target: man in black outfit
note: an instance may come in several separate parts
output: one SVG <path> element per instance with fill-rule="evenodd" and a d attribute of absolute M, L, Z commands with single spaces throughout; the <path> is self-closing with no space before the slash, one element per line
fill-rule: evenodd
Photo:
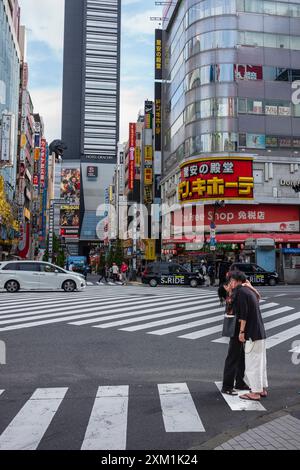
<path fill-rule="evenodd" d="M 222 392 L 229 395 L 237 395 L 236 390 L 249 390 L 249 388 L 244 381 L 245 369 L 245 356 L 243 343 L 239 342 L 239 335 L 240 327 L 238 319 L 238 314 L 235 307 L 235 297 L 240 286 L 247 281 L 245 274 L 240 272 L 232 274 L 232 277 L 240 284 L 233 292 L 233 303 L 232 301 L 233 314 L 237 316 L 235 331 L 234 337 L 230 338 L 229 347 L 224 369 Z"/>

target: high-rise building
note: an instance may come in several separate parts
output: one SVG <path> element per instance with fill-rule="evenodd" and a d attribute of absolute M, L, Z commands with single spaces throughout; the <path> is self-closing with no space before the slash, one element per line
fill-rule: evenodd
<path fill-rule="evenodd" d="M 81 253 L 88 254 L 90 244 L 98 241 L 96 229 L 101 218 L 95 214 L 98 206 L 105 203 L 105 194 L 111 182 L 117 160 L 117 147 L 119 136 L 119 101 L 120 79 L 120 38 L 121 4 L 120 0 L 66 0 L 65 7 L 64 69 L 63 88 L 62 138 L 69 148 L 64 155 L 63 170 L 72 169 L 76 171 L 80 170 L 81 177 L 80 192 L 80 225 L 78 235 L 79 246 Z M 60 196 L 71 195 L 66 192 Z M 90 170 L 93 166 L 95 171 Z"/>
<path fill-rule="evenodd" d="M 156 49 L 156 78 L 163 80 L 162 87 L 163 177 L 162 186 L 164 202 L 193 202 L 204 205 L 205 232 L 209 250 L 215 251 L 214 241 L 209 248 L 209 234 L 214 212 L 214 201 L 225 200 L 226 206 L 215 212 L 219 254 L 226 252 L 231 256 L 239 255 L 250 260 L 255 250 L 257 261 L 267 269 L 284 268 L 287 277 L 291 276 L 300 249 L 299 210 L 300 198 L 292 189 L 300 175 L 300 106 L 292 101 L 292 82 L 300 79 L 300 1 L 224 0 L 179 0 L 168 4 L 163 14 L 162 49 Z M 187 255 L 189 249 L 197 254 L 196 245 L 183 238 L 175 244 Z M 245 252 L 245 242 L 252 238 L 254 250 Z M 261 249 L 256 239 L 269 240 Z M 242 178 L 248 178 L 248 187 L 244 186 Z M 249 163 L 253 159 L 253 171 Z M 248 172 L 243 170 L 249 164 Z M 254 182 L 254 195 L 251 187 Z M 195 221 L 195 214 L 190 218 Z"/>

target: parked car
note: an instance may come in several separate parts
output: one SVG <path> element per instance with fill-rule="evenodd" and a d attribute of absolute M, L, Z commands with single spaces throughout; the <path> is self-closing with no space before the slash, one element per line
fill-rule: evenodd
<path fill-rule="evenodd" d="M 252 284 L 257 285 L 267 285 L 274 286 L 278 284 L 279 280 L 279 276 L 276 271 L 270 272 L 265 270 L 256 264 L 252 263 L 233 263 L 230 267 L 230 271 L 239 271 L 244 272 Z"/>
<path fill-rule="evenodd" d="M 160 262 L 156 262 L 148 265 L 145 270 L 142 274 L 142 281 L 144 284 L 148 284 L 152 287 L 156 287 L 159 285 L 174 285 L 178 286 L 183 285 L 188 285 L 194 288 L 200 285 L 204 285 L 204 277 L 199 273 L 191 272 L 186 269 L 180 265 L 175 263 Z"/>
<path fill-rule="evenodd" d="M 66 292 L 71 292 L 83 290 L 87 285 L 83 276 L 79 274 L 67 271 L 50 263 L 34 261 L 12 261 L 10 262 L 2 262 L 0 265 L 0 289 L 5 289 L 11 293 L 15 293 L 21 290 L 63 290 Z"/>

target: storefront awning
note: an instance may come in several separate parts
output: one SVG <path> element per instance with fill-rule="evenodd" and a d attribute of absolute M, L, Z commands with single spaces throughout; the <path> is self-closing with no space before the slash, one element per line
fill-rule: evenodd
<path fill-rule="evenodd" d="M 300 233 L 295 233 L 291 234 L 287 233 L 272 233 L 274 234 L 266 233 L 237 233 L 233 234 L 217 234 L 216 238 L 218 243 L 243 243 L 249 239 L 273 239 L 277 243 L 300 243 Z M 163 240 L 163 244 L 179 244 L 203 242 L 202 238 L 194 236 L 187 237 L 166 239 Z M 210 242 L 210 235 L 205 235 L 206 242 Z"/>
<path fill-rule="evenodd" d="M 286 234 L 288 233 L 283 234 L 255 233 L 244 233 L 240 234 L 217 234 L 217 243 L 242 243 L 249 239 L 271 238 L 277 243 L 295 243 L 300 242 L 300 234 Z M 209 240 L 209 235 L 206 239 Z"/>

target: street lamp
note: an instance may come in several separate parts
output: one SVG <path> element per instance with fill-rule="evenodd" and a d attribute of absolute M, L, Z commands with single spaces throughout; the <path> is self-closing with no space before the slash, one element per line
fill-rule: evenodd
<path fill-rule="evenodd" d="M 214 203 L 214 207 L 213 218 L 210 225 L 210 250 L 212 251 L 213 255 L 213 265 L 212 263 L 213 270 L 212 283 L 213 287 L 215 285 L 216 275 L 216 215 L 217 211 L 225 206 L 225 201 L 223 200 L 219 200 Z"/>

